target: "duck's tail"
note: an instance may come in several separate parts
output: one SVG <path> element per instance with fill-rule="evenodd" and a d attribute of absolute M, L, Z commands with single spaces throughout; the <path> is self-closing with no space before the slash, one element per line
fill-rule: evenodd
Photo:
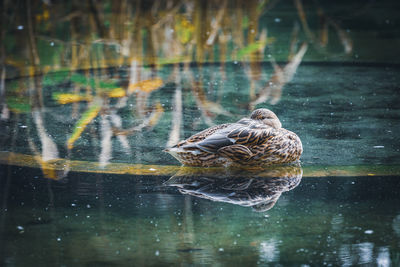
<path fill-rule="evenodd" d="M 181 163 L 184 164 L 184 163 L 180 154 L 181 153 L 185 151 L 181 148 L 177 147 L 169 147 L 171 148 L 166 148 L 162 151 L 165 152 L 166 152 L 170 154 L 171 155 Z"/>

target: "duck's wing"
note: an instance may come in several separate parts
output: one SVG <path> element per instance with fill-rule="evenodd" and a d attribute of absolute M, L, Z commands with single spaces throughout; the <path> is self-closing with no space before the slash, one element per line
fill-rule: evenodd
<path fill-rule="evenodd" d="M 224 129 L 230 126 L 232 124 L 228 123 L 226 124 L 216 125 L 212 127 L 206 129 L 200 132 L 193 135 L 186 139 L 181 141 L 173 147 L 184 148 L 193 148 L 196 143 L 201 141 L 205 139 L 216 132 L 222 129 Z"/>
<path fill-rule="evenodd" d="M 189 143 L 193 143 L 201 141 L 207 138 L 212 135 L 216 132 L 220 130 L 225 129 L 231 126 L 232 124 L 230 123 L 226 123 L 228 124 L 222 124 L 211 127 L 202 131 L 191 136 L 187 139 L 185 141 Z"/>
<path fill-rule="evenodd" d="M 188 143 L 195 143 L 207 139 L 209 143 L 210 142 L 219 142 L 216 140 L 221 140 L 223 144 L 225 141 L 223 137 L 223 135 L 227 135 L 231 133 L 233 131 L 239 128 L 245 128 L 245 126 L 249 126 L 253 121 L 253 120 L 246 118 L 244 118 L 235 123 L 229 123 L 217 125 L 204 130 L 191 136 L 183 142 Z"/>
<path fill-rule="evenodd" d="M 227 137 L 230 139 L 233 139 L 235 144 L 239 144 L 244 145 L 248 147 L 252 147 L 264 144 L 269 140 L 277 135 L 277 131 L 271 127 L 258 124 L 251 124 L 253 125 L 248 125 L 241 127 L 239 127 L 230 132 Z"/>
<path fill-rule="evenodd" d="M 176 147 L 182 148 L 186 150 L 190 150 L 197 149 L 211 153 L 216 153 L 219 148 L 230 145 L 234 144 L 234 140 L 232 140 L 227 137 L 231 131 L 239 126 L 234 123 L 232 124 L 223 124 L 214 126 L 194 135 L 183 141 L 182 141 L 175 146 Z"/>
<path fill-rule="evenodd" d="M 257 145 L 259 142 L 262 143 L 262 139 L 266 139 L 270 134 L 263 128 L 252 128 L 247 125 L 237 124 L 231 124 L 227 126 L 216 131 L 202 140 L 193 144 L 200 149 L 211 153 L 222 152 L 222 148 L 225 155 L 226 154 L 233 154 L 237 151 L 237 154 L 251 154 L 251 152 L 247 146 Z"/>
<path fill-rule="evenodd" d="M 264 152 L 264 148 L 266 143 L 270 140 L 276 136 L 276 130 L 270 127 L 266 127 L 261 125 L 248 125 L 235 129 L 228 134 L 227 137 L 232 143 L 232 144 L 218 148 L 218 153 L 223 156 L 230 159 L 235 162 L 241 162 L 243 163 L 252 159 L 256 157 L 260 154 Z"/>

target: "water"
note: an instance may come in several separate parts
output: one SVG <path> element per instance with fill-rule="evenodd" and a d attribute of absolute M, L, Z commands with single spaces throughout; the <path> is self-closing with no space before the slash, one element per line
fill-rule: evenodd
<path fill-rule="evenodd" d="M 256 212 L 253 208 L 225 202 L 206 199 L 198 196 L 180 193 L 175 186 L 168 185 L 169 176 L 138 176 L 70 173 L 67 179 L 60 182 L 43 179 L 39 170 L 33 169 L 1 166 L 2 182 L 3 204 L 1 236 L 2 242 L 1 256 L 7 265 L 28 265 L 33 262 L 42 266 L 61 265 L 108 266 L 134 263 L 139 265 L 176 264 L 240 264 L 329 265 L 379 264 L 386 266 L 399 264 L 400 242 L 400 197 L 395 189 L 400 186 L 398 177 L 355 177 L 303 178 L 296 176 L 287 176 L 286 181 L 277 186 L 275 178 L 262 178 L 264 189 L 253 186 L 246 189 L 243 185 L 243 178 L 236 177 L 208 179 L 208 186 L 198 186 L 203 194 L 223 196 L 233 198 L 232 191 L 227 190 L 227 183 L 238 192 L 246 192 L 250 195 L 256 190 L 270 196 L 270 192 L 279 187 L 282 191 L 275 205 L 267 212 Z M 191 176 L 191 190 L 196 187 L 194 180 L 200 181 L 204 176 Z M 287 186 L 290 179 L 298 179 L 289 190 Z M 239 180 L 242 184 L 238 186 L 232 179 Z"/>
<path fill-rule="evenodd" d="M 400 71 L 398 2 L 394 1 L 228 1 L 70 1 L 0 1 L 0 266 L 153 266 L 157 265 L 298 266 L 400 266 L 400 137 Z M 283 127 L 296 133 L 302 140 L 304 150 L 300 164 L 246 169 L 202 168 L 181 167 L 174 158 L 161 150 L 212 125 L 237 121 L 261 106 L 277 113 Z"/>
<path fill-rule="evenodd" d="M 236 121 L 250 114 L 248 106 L 250 81 L 244 70 L 246 66 L 241 64 L 227 64 L 225 80 L 216 74 L 221 66 L 217 65 L 204 66 L 200 71 L 196 66 L 187 70 L 180 68 L 176 75 L 183 81 L 179 84 L 168 82 L 148 96 L 146 102 L 151 112 L 158 102 L 162 109 L 159 121 L 154 125 L 126 134 L 125 141 L 129 147 L 117 136 L 107 139 L 105 131 L 110 131 L 114 128 L 128 130 L 141 124 L 147 115 L 138 115 L 141 106 L 134 95 L 118 99 L 112 98 L 104 100 L 103 111 L 109 113 L 96 115 L 93 122 L 88 125 L 69 152 L 66 148 L 66 143 L 78 126 L 78 122 L 90 105 L 85 102 L 62 105 L 52 99 L 56 93 L 71 93 L 76 85 L 65 73 L 48 75 L 44 79 L 37 77 L 44 84 L 42 92 L 45 104 L 43 108 L 26 107 L 36 112 L 34 117 L 31 113 L 14 115 L 12 119 L 1 122 L 3 126 L 2 139 L 4 150 L 10 151 L 12 145 L 14 152 L 32 154 L 32 148 L 29 144 L 29 140 L 43 145 L 49 139 L 59 157 L 80 160 L 99 161 L 101 156 L 108 157 L 107 161 L 152 164 L 177 164 L 175 159 L 160 151 L 165 148 L 172 133 L 174 117 L 175 91 L 180 89 L 182 96 L 182 113 L 177 115 L 182 117 L 177 134 L 183 139 L 208 127 L 207 119 L 216 124 Z M 298 71 L 292 82 L 283 88 L 279 101 L 274 106 L 267 102 L 256 107 L 268 107 L 276 113 L 282 122 L 283 127 L 295 132 L 300 136 L 305 147 L 302 162 L 309 165 L 333 165 L 400 164 L 399 154 L 400 140 L 396 134 L 400 129 L 400 94 L 397 89 L 400 77 L 400 68 L 369 65 L 335 64 L 304 64 Z M 193 94 L 193 85 L 185 80 L 188 74 L 195 76 L 208 101 L 213 101 L 223 110 L 222 114 L 214 113 L 208 118 L 203 115 L 202 106 L 197 103 L 199 97 Z M 118 84 L 128 83 L 129 69 L 110 70 L 108 76 L 91 76 L 102 81 L 114 80 Z M 267 82 L 273 71 L 269 63 L 264 63 L 257 83 L 261 85 Z M 166 81 L 173 75 L 174 66 L 165 66 L 155 72 L 156 76 Z M 26 79 L 9 81 L 11 87 L 18 83 L 22 85 L 29 84 Z M 121 126 L 115 127 L 115 117 L 121 121 Z M 107 149 L 112 150 L 105 155 Z M 143 72 L 147 69 L 139 68 Z"/>

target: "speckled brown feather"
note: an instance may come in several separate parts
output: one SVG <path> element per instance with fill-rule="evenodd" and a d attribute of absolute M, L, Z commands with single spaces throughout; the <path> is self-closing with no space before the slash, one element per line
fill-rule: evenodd
<path fill-rule="evenodd" d="M 218 125 L 207 129 L 188 138 L 180 142 L 168 151 L 182 163 L 186 165 L 197 166 L 219 166 L 228 164 L 251 165 L 263 165 L 287 163 L 299 160 L 302 153 L 302 145 L 300 140 L 296 134 L 283 128 L 274 128 L 263 124 L 258 120 L 244 118 L 236 123 Z"/>
<path fill-rule="evenodd" d="M 189 137 L 188 139 L 181 141 L 176 145 L 174 146 L 179 147 L 188 143 L 193 143 L 198 142 L 203 140 L 214 133 L 218 130 L 223 129 L 229 126 L 230 125 L 228 122 L 227 124 L 223 124 L 214 126 L 204 130 L 200 132 Z"/>

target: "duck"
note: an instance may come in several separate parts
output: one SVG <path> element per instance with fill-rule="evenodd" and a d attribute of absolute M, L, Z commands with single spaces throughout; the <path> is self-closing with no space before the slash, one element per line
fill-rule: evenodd
<path fill-rule="evenodd" d="M 251 114 L 249 118 L 243 118 L 234 123 L 227 123 L 213 126 L 200 132 L 195 134 L 173 146 L 164 150 L 173 156 L 182 164 L 188 166 L 206 167 L 247 166 L 258 166 L 299 162 L 303 149 L 301 140 L 295 133 L 283 128 L 279 119 L 275 113 L 268 109 L 264 108 L 254 110 Z"/>

